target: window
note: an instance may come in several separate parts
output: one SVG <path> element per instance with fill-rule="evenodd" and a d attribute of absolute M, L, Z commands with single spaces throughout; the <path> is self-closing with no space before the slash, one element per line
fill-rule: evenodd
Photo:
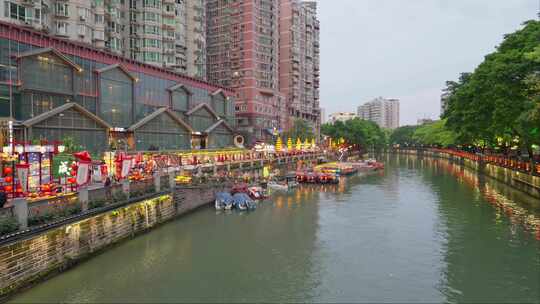
<path fill-rule="evenodd" d="M 4 9 L 5 13 L 5 17 L 8 17 L 12 19 L 23 21 L 27 21 L 27 18 L 31 18 L 31 10 L 29 7 L 28 12 L 26 7 L 14 3 L 8 2 L 6 0 Z"/>
<path fill-rule="evenodd" d="M 102 15 L 96 14 L 94 15 L 95 23 L 98 24 L 103 24 L 104 22 L 104 16 Z"/>
<path fill-rule="evenodd" d="M 99 31 L 93 30 L 93 39 L 96 40 L 104 40 L 104 33 L 103 31 Z"/>
<path fill-rule="evenodd" d="M 56 25 L 56 31 L 58 35 L 67 35 L 68 31 L 68 24 L 65 22 L 57 22 Z"/>
<path fill-rule="evenodd" d="M 87 28 L 86 25 L 82 24 L 79 24 L 78 27 L 78 35 L 83 36 L 85 36 L 87 32 Z"/>
<path fill-rule="evenodd" d="M 68 3 L 57 2 L 55 6 L 55 9 L 56 15 L 64 16 L 68 16 Z"/>

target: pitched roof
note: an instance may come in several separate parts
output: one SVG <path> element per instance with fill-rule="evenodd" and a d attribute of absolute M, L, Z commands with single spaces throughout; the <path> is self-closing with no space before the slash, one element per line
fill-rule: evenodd
<path fill-rule="evenodd" d="M 222 89 L 219 89 L 211 93 L 211 96 L 215 96 L 220 94 L 224 97 L 227 98 L 227 96 Z"/>
<path fill-rule="evenodd" d="M 185 114 L 189 116 L 203 108 L 206 108 L 218 121 L 220 118 L 219 116 L 208 104 L 204 103 L 200 103 L 200 104 L 188 111 L 188 112 Z"/>
<path fill-rule="evenodd" d="M 72 108 L 84 115 L 93 120 L 103 127 L 109 129 L 113 127 L 102 119 L 97 116 L 78 104 L 73 102 L 71 102 L 55 108 L 51 110 L 34 117 L 22 122 L 25 127 L 31 127 L 36 124 Z"/>
<path fill-rule="evenodd" d="M 214 124 L 204 131 L 206 134 L 210 133 L 219 126 L 222 125 L 230 131 L 232 132 L 230 133 L 234 132 L 234 129 L 224 120 L 219 120 Z"/>
<path fill-rule="evenodd" d="M 194 94 L 183 84 L 179 83 L 170 87 L 166 89 L 171 92 L 174 91 L 179 90 L 177 89 L 182 89 L 187 92 L 187 93 L 191 95 Z"/>
<path fill-rule="evenodd" d="M 52 53 L 61 59 L 67 64 L 79 71 L 82 71 L 82 68 L 67 57 L 55 49 L 50 47 L 46 48 L 40 48 L 20 53 L 17 57 L 17 58 L 30 57 L 47 53 Z"/>
<path fill-rule="evenodd" d="M 122 65 L 117 63 L 118 64 L 114 64 L 103 67 L 95 70 L 98 73 L 103 73 L 108 71 L 114 69 L 118 68 L 134 81 L 135 81 L 139 80 L 129 72 L 129 70 Z"/>
<path fill-rule="evenodd" d="M 187 130 L 190 132 L 194 132 L 194 130 L 171 110 L 165 107 L 163 107 L 158 109 L 150 114 L 146 116 L 128 128 L 128 131 L 134 131 L 143 126 L 150 121 L 158 116 L 163 113 L 167 113 L 174 120 L 181 125 Z"/>

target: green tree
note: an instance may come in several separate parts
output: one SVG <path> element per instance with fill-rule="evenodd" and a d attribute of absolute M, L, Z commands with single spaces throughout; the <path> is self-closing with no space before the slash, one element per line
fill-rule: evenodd
<path fill-rule="evenodd" d="M 302 140 L 314 138 L 313 128 L 312 127 L 309 123 L 302 119 L 295 119 L 293 126 L 289 131 L 285 132 L 282 136 L 285 138 L 293 138 L 291 139 L 301 138 Z"/>
<path fill-rule="evenodd" d="M 374 122 L 358 119 L 360 118 L 354 118 L 356 119 L 348 120 L 345 122 L 337 121 L 333 124 L 328 123 L 323 125 L 321 129 L 322 134 L 336 139 L 340 138 L 344 138 L 348 144 L 358 145 L 362 149 L 366 150 L 371 149 L 379 150 L 383 148 L 387 145 L 387 133 L 376 124 Z"/>
<path fill-rule="evenodd" d="M 414 132 L 412 136 L 413 140 L 419 144 L 441 146 L 446 147 L 451 146 L 456 144 L 457 134 L 449 129 L 445 126 L 446 122 L 445 120 L 442 120 L 423 125 L 417 128 Z"/>
<path fill-rule="evenodd" d="M 389 144 L 393 145 L 398 144 L 403 146 L 404 145 L 412 145 L 416 144 L 416 140 L 412 138 L 414 133 L 418 128 L 418 126 L 404 126 L 397 128 L 392 131 L 389 137 Z"/>
<path fill-rule="evenodd" d="M 448 97 L 448 107 L 443 116 L 447 119 L 447 126 L 457 133 L 457 139 L 462 143 L 468 143 L 481 142 L 485 145 L 496 146 L 499 138 L 519 139 L 519 144 L 532 154 L 532 145 L 540 142 L 540 135 L 538 131 L 538 95 L 536 78 L 540 69 L 539 53 L 540 21 L 526 21 L 522 29 L 505 36 L 504 40 L 497 48 L 495 52 L 486 56 L 484 61 L 470 74 L 463 74 L 459 81 L 455 83 L 447 83 Z"/>

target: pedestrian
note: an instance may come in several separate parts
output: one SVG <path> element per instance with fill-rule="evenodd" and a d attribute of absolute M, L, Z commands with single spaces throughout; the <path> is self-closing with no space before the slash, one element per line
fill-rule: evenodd
<path fill-rule="evenodd" d="M 0 191 L 0 208 L 3 208 L 5 204 L 7 201 L 6 193 L 4 191 Z"/>
<path fill-rule="evenodd" d="M 108 200 L 112 200 L 112 196 L 111 185 L 112 184 L 111 180 L 109 176 L 107 176 L 105 180 L 104 185 L 106 197 Z"/>

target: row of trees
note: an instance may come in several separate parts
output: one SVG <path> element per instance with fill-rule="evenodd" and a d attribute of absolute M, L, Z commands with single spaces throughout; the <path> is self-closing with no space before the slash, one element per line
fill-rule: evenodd
<path fill-rule="evenodd" d="M 517 146 L 532 155 L 534 145 L 540 145 L 540 21 L 529 21 L 524 23 L 523 28 L 511 34 L 505 36 L 504 40 L 494 53 L 487 55 L 482 63 L 471 73 L 462 73 L 457 81 L 448 81 L 445 91 L 446 110 L 443 116 L 446 120 L 445 128 L 455 133 L 455 142 L 459 144 L 469 144 L 485 148 L 492 148 L 505 149 L 511 146 Z"/>
<path fill-rule="evenodd" d="M 387 140 L 389 132 L 381 128 L 375 123 L 370 121 L 362 120 L 358 118 L 346 121 L 345 122 L 337 121 L 333 124 L 328 123 L 321 126 L 321 133 L 332 138 L 337 139 L 343 138 L 348 144 L 357 145 L 362 149 L 366 150 L 373 149 L 378 150 L 384 148 L 388 142 Z"/>

